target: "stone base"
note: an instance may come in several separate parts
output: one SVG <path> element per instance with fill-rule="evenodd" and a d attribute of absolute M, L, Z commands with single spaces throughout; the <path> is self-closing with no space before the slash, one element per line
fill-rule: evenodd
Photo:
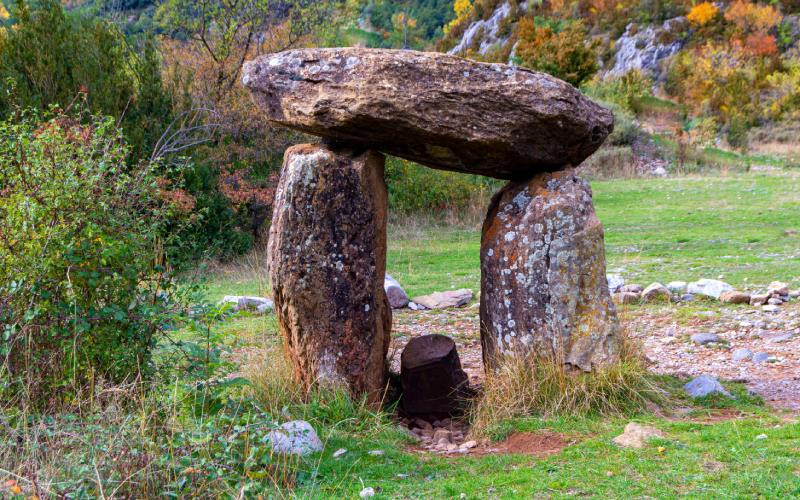
<path fill-rule="evenodd" d="M 372 403 L 380 402 L 386 383 L 386 357 L 390 338 L 391 310 L 384 289 L 386 250 L 387 191 L 384 179 L 384 157 L 377 152 L 336 149 L 320 145 L 299 145 L 287 149 L 276 195 L 268 248 L 270 275 L 279 326 L 298 379 L 308 386 L 317 383 L 346 386 L 355 397 L 366 394 Z"/>
<path fill-rule="evenodd" d="M 607 285 L 602 225 L 596 217 L 589 184 L 575 176 L 573 168 L 557 172 L 541 174 L 526 182 L 511 181 L 493 197 L 483 228 L 481 250 L 482 284 L 480 318 L 484 363 L 487 369 L 496 368 L 504 356 L 528 356 L 558 360 L 572 368 L 587 371 L 616 359 L 619 327 L 616 313 Z"/>

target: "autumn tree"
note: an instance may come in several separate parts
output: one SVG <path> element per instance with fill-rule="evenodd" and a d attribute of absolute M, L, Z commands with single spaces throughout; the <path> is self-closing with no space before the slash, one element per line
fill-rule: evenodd
<path fill-rule="evenodd" d="M 527 17 L 519 21 L 516 31 L 518 42 L 515 59 L 520 65 L 532 69 L 545 72 L 578 86 L 597 71 L 596 53 L 594 43 L 586 41 L 587 33 L 582 22 L 576 21 L 561 24 L 547 23 L 537 23 L 533 18 Z"/>

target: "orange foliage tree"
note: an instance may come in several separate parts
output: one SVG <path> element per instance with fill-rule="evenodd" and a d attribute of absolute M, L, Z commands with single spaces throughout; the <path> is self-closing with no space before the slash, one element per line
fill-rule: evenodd
<path fill-rule="evenodd" d="M 528 68 L 548 73 L 577 86 L 590 77 L 597 71 L 597 67 L 595 45 L 587 40 L 587 34 L 582 22 L 578 21 L 566 23 L 563 27 L 555 28 L 549 24 L 538 26 L 532 18 L 526 17 L 519 21 L 516 32 L 518 43 L 516 51 L 516 59 L 519 64 Z"/>

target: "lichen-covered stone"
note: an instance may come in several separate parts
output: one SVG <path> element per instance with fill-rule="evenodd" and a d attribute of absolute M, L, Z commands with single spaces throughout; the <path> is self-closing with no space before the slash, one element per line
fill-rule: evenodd
<path fill-rule="evenodd" d="M 274 204 L 274 211 L 268 247 L 268 259 L 277 319 L 298 379 L 308 385 L 315 383 L 347 386 L 354 395 L 367 394 L 372 402 L 380 401 L 386 380 L 386 356 L 390 339 L 391 311 L 383 286 L 385 273 L 387 194 L 384 178 L 384 157 L 377 152 L 330 148 L 318 145 L 300 145 L 287 149 Z"/>
<path fill-rule="evenodd" d="M 529 356 L 556 359 L 573 368 L 588 371 L 617 359 L 618 321 L 606 278 L 603 229 L 594 211 L 590 187 L 576 176 L 573 169 L 549 174 L 541 174 L 526 182 L 510 182 L 493 197 L 483 229 L 481 248 L 482 287 L 480 312 L 481 336 L 485 366 L 490 369 L 496 367 L 503 356 Z"/>
<path fill-rule="evenodd" d="M 308 133 L 334 139 L 365 144 L 372 148 L 435 168 L 473 173 L 504 179 L 528 179 L 538 172 L 561 169 L 566 165 L 578 165 L 598 148 L 613 128 L 612 112 L 590 100 L 569 84 L 546 74 L 501 64 L 487 64 L 439 53 L 357 48 L 313 49 L 294 50 L 262 56 L 244 65 L 242 80 L 270 121 Z"/>

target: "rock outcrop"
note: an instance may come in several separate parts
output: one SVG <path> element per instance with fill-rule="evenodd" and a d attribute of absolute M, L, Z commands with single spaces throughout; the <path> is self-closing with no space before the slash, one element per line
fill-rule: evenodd
<path fill-rule="evenodd" d="M 380 401 L 386 381 L 386 360 L 391 324 L 391 310 L 384 289 L 386 246 L 387 193 L 384 178 L 384 156 L 372 150 L 335 149 L 317 145 L 301 145 L 288 148 L 276 195 L 268 248 L 269 267 L 277 318 L 298 379 L 308 385 L 315 383 L 346 386 L 356 395 L 367 394 L 372 402 Z"/>
<path fill-rule="evenodd" d="M 506 65 L 480 63 L 445 54 L 410 51 L 353 48 L 303 49 L 262 56 L 244 65 L 243 80 L 270 121 L 318 136 L 358 144 L 435 168 L 478 174 L 503 179 L 529 180 L 535 174 L 577 165 L 598 148 L 613 128 L 613 114 L 584 96 L 572 86 L 552 76 Z"/>
<path fill-rule="evenodd" d="M 493 197 L 483 228 L 481 247 L 481 295 L 480 318 L 484 363 L 488 369 L 496 367 L 504 356 L 526 356 L 558 360 L 573 368 L 588 371 L 617 359 L 618 324 L 606 277 L 603 229 L 593 209 L 591 191 L 587 183 L 575 176 L 573 168 L 559 172 L 538 175 L 526 182 L 510 182 Z"/>

